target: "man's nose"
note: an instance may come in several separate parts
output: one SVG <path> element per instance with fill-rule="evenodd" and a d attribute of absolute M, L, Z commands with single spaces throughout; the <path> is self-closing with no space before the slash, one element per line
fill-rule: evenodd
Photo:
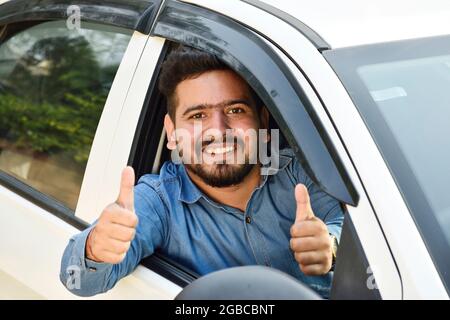
<path fill-rule="evenodd" d="M 217 111 L 212 114 L 212 115 L 208 124 L 208 129 L 215 129 L 219 131 L 224 134 L 225 134 L 227 129 L 231 129 L 229 125 L 228 120 L 225 114 L 221 111 Z"/>

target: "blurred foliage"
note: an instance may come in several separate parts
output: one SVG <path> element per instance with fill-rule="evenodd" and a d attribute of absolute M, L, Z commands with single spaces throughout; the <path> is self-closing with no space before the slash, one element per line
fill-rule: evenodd
<path fill-rule="evenodd" d="M 17 149 L 24 148 L 30 151 L 51 154 L 63 152 L 73 158 L 77 163 L 86 164 L 98 123 L 117 66 L 112 66 L 101 68 L 88 42 L 82 37 L 73 38 L 55 37 L 36 42 L 17 63 L 13 70 L 6 79 L 0 79 L 0 138 L 7 141 L 10 145 Z"/>
<path fill-rule="evenodd" d="M 69 93 L 65 93 L 66 104 L 53 104 L 46 102 L 38 104 L 14 95 L 0 94 L 0 137 L 7 140 L 16 148 L 24 148 L 28 150 L 51 154 L 63 152 L 72 157 L 77 163 L 86 163 L 88 158 L 98 121 L 105 101 L 105 97 L 91 96 L 78 97 Z"/>

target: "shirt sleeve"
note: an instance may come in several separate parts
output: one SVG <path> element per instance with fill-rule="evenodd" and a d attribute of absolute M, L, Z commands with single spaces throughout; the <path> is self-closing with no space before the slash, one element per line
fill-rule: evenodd
<path fill-rule="evenodd" d="M 80 233 L 75 235 L 70 239 L 62 257 L 60 275 L 60 280 L 67 289 L 78 296 L 91 296 L 108 291 L 122 278 L 131 273 L 138 265 L 142 259 L 153 254 L 154 251 L 163 244 L 166 238 L 168 230 L 168 220 L 167 209 L 158 193 L 155 189 L 144 183 L 140 183 L 134 188 L 135 206 L 135 211 L 138 217 L 138 223 L 135 236 L 123 261 L 119 264 L 99 263 L 93 261 L 86 258 L 85 253 L 86 240 L 89 234 L 94 227 L 96 222 L 91 226 Z"/>
<path fill-rule="evenodd" d="M 297 183 L 302 183 L 307 187 L 310 198 L 311 205 L 315 216 L 321 219 L 326 225 L 330 234 L 334 235 L 339 241 L 341 233 L 344 217 L 344 210 L 340 202 L 323 191 L 310 179 L 296 158 L 293 152 L 292 153 L 293 159 L 292 170 Z"/>

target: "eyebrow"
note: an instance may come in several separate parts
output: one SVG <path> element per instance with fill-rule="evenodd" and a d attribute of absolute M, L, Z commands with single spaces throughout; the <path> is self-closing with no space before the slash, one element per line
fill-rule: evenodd
<path fill-rule="evenodd" d="M 223 102 L 216 104 L 201 104 L 192 106 L 187 108 L 181 116 L 185 116 L 190 113 L 194 111 L 196 111 L 215 108 L 221 108 L 237 104 L 244 104 L 250 107 L 251 105 L 248 99 L 233 99 L 231 100 L 227 100 Z"/>

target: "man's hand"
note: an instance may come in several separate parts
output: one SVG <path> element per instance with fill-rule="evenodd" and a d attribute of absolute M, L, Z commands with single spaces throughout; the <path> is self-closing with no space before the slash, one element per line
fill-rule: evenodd
<path fill-rule="evenodd" d="M 295 222 L 291 228 L 291 235 L 290 246 L 294 253 L 295 258 L 304 274 L 309 275 L 322 275 L 328 273 L 332 266 L 332 242 L 327 227 L 324 222 L 315 216 L 311 207 L 309 196 L 307 189 L 303 184 L 298 184 L 295 189 L 295 198 L 297 203 L 296 218 Z"/>
<path fill-rule="evenodd" d="M 135 177 L 133 167 L 127 167 L 122 171 L 120 191 L 117 201 L 107 206 L 103 211 L 97 223 L 90 233 L 86 243 L 86 254 L 87 258 L 94 261 L 115 264 L 119 263 L 124 259 L 132 241 L 135 235 L 138 218 L 134 211 L 134 195 L 133 190 Z"/>

